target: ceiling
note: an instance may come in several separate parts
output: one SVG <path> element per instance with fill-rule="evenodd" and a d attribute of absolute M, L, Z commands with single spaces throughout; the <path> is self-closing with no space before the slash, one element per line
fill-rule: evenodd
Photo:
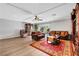
<path fill-rule="evenodd" d="M 36 23 L 41 23 L 55 21 L 63 20 L 67 20 L 68 19 L 69 21 L 70 17 L 70 14 L 72 10 L 75 6 L 75 3 L 0 3 L 0 19 L 13 20 L 24 22 L 33 23 L 33 24 Z M 41 19 L 43 20 L 41 21 L 36 21 L 34 20 L 34 16 L 36 16 L 36 15 Z"/>

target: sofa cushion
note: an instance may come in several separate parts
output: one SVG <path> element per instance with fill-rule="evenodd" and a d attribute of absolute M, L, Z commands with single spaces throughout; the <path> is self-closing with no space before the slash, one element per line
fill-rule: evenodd
<path fill-rule="evenodd" d="M 49 34 L 52 36 L 55 35 L 56 32 L 55 31 L 51 31 Z"/>
<path fill-rule="evenodd" d="M 57 32 L 55 33 L 60 35 L 62 33 L 59 31 L 55 31 Z"/>
<path fill-rule="evenodd" d="M 63 30 L 61 33 L 61 36 L 65 36 L 65 32 Z"/>
<path fill-rule="evenodd" d="M 67 36 L 68 34 L 68 32 L 65 32 L 64 35 Z"/>

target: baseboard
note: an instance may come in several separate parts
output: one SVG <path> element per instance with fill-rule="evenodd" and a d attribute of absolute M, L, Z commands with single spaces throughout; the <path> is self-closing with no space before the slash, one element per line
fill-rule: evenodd
<path fill-rule="evenodd" d="M 9 39 L 15 38 L 19 38 L 21 36 L 19 35 L 15 36 L 4 36 L 0 37 L 0 40 Z"/>

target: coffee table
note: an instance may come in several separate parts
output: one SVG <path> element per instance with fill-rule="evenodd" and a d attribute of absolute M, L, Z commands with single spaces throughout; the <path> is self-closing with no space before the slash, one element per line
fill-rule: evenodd
<path fill-rule="evenodd" d="M 60 44 L 60 40 L 55 39 L 55 40 L 52 41 L 54 42 L 50 43 L 54 45 L 59 45 Z"/>
<path fill-rule="evenodd" d="M 48 36 L 47 39 L 48 43 L 55 45 L 56 45 L 60 44 L 60 40 L 55 38 L 54 36 Z"/>

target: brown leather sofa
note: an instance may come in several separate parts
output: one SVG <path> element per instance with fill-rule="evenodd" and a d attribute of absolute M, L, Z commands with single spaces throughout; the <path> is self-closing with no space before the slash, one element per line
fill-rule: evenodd
<path fill-rule="evenodd" d="M 56 35 L 58 33 L 61 37 L 61 39 L 68 39 L 68 35 L 69 35 L 68 31 L 50 31 L 49 33 L 52 37 L 52 35 Z"/>
<path fill-rule="evenodd" d="M 46 36 L 45 35 L 45 34 L 41 32 L 32 32 L 31 37 L 32 35 L 32 39 L 33 39 L 37 41 L 38 41 Z"/>

